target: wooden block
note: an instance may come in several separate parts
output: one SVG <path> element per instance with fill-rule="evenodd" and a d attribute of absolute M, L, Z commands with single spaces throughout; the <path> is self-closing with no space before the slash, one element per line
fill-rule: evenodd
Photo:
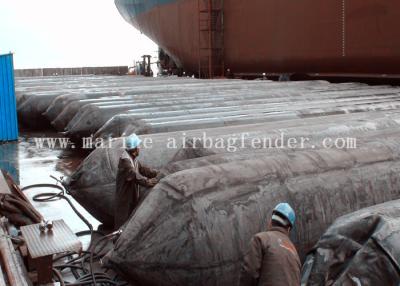
<path fill-rule="evenodd" d="M 52 254 L 48 256 L 41 257 L 35 259 L 36 268 L 37 268 L 38 279 L 38 283 L 39 285 L 44 284 L 48 284 L 52 282 L 52 269 L 53 265 Z"/>

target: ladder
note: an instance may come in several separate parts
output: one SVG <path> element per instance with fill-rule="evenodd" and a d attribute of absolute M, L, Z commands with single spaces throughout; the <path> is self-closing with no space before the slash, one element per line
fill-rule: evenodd
<path fill-rule="evenodd" d="M 199 78 L 209 78 L 224 77 L 224 29 L 223 0 L 198 0 L 199 21 L 198 25 L 199 29 L 199 45 L 198 72 Z"/>

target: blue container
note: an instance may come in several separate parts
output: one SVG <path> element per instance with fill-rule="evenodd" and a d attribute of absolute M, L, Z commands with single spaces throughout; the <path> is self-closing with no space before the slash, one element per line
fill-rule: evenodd
<path fill-rule="evenodd" d="M 0 55 L 0 142 L 7 141 L 13 141 L 18 139 L 18 127 L 16 107 L 15 88 L 14 76 L 13 59 L 13 54 L 7 54 L 5 55 Z"/>

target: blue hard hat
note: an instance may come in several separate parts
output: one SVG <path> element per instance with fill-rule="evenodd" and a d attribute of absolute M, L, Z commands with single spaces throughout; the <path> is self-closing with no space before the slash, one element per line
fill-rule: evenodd
<path fill-rule="evenodd" d="M 131 150 L 137 148 L 140 144 L 142 142 L 139 137 L 135 134 L 131 134 L 131 135 L 125 138 L 125 145 L 127 150 Z"/>
<path fill-rule="evenodd" d="M 295 213 L 291 206 L 287 203 L 280 203 L 274 208 L 273 213 L 278 213 L 288 220 L 290 222 L 291 226 L 294 226 L 296 218 Z"/>

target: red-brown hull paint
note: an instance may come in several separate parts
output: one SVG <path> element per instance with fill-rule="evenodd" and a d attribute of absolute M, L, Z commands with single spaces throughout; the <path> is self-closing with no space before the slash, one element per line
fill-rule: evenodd
<path fill-rule="evenodd" d="M 224 0 L 224 57 L 225 67 L 235 73 L 309 73 L 400 74 L 400 2 L 395 0 L 248 0 Z M 185 69 L 194 72 L 198 70 L 199 41 L 198 34 L 198 0 L 180 0 L 169 4 L 159 5 L 131 20 L 132 24 L 152 39 Z"/>

